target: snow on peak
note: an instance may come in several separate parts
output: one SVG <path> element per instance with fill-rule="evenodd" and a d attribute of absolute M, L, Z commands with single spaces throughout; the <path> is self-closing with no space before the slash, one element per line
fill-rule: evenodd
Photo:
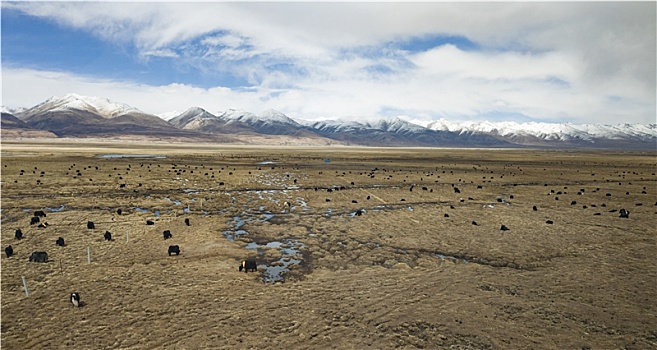
<path fill-rule="evenodd" d="M 175 110 L 171 111 L 158 114 L 156 114 L 156 116 L 166 121 L 168 121 L 184 113 L 183 111 Z"/>
<path fill-rule="evenodd" d="M 10 114 L 15 115 L 25 110 L 25 108 L 12 108 L 5 106 L 0 106 L 0 112 L 2 113 L 6 113 Z"/>
<path fill-rule="evenodd" d="M 274 121 L 287 124 L 298 124 L 298 123 L 284 114 L 278 111 L 271 109 L 266 110 L 261 113 L 260 112 L 260 117 L 269 121 Z"/>
<path fill-rule="evenodd" d="M 373 121 L 369 121 L 362 123 L 371 128 L 391 132 L 420 132 L 427 129 L 423 127 L 409 122 L 402 119 L 398 117 L 384 117 Z"/>
<path fill-rule="evenodd" d="M 232 120 L 246 121 L 258 118 L 255 114 L 245 111 L 241 109 L 228 109 L 228 110 L 219 114 L 218 116 L 225 119 Z"/>
<path fill-rule="evenodd" d="M 101 115 L 105 117 L 110 118 L 120 115 L 134 112 L 143 113 L 137 109 L 126 104 L 114 102 L 104 98 L 84 96 L 72 93 L 71 93 L 61 97 L 52 97 L 34 108 L 38 110 L 60 110 L 73 109 L 90 111 Z"/>
<path fill-rule="evenodd" d="M 427 129 L 460 133 L 466 133 L 464 132 L 495 134 L 505 137 L 517 135 L 532 136 L 547 140 L 570 140 L 574 139 L 589 140 L 597 138 L 607 138 L 611 139 L 634 138 L 657 137 L 657 130 L 650 125 L 632 124 L 620 124 L 616 125 L 598 124 L 547 123 L 541 122 L 527 122 L 523 123 L 513 122 L 499 122 L 479 121 L 453 122 L 441 118 L 428 124 Z"/>
<path fill-rule="evenodd" d="M 239 109 L 230 109 L 218 115 L 218 117 L 223 119 L 243 122 L 249 124 L 268 124 L 277 123 L 295 125 L 299 125 L 297 122 L 282 113 L 272 109 L 266 110 L 259 115 Z"/>
<path fill-rule="evenodd" d="M 198 119 L 216 119 L 217 117 L 211 113 L 204 109 L 200 107 L 192 107 L 180 114 L 181 118 L 183 116 Z"/>

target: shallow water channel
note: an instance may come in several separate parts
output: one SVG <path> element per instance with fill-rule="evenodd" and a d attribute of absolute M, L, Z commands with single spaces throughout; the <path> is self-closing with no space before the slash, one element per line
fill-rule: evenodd
<path fill-rule="evenodd" d="M 280 259 L 269 264 L 258 263 L 258 270 L 263 270 L 263 281 L 267 283 L 282 282 L 286 273 L 290 272 L 290 266 L 302 263 L 300 250 L 305 245 L 295 239 L 285 239 L 280 241 L 273 241 L 265 243 L 261 243 L 251 242 L 246 245 L 246 249 L 256 250 L 259 256 L 264 255 L 266 250 L 271 249 L 278 249 L 281 255 Z M 261 223 L 271 219 L 276 215 L 270 212 L 264 211 L 264 207 L 260 207 L 260 213 L 250 213 L 243 211 L 238 215 L 234 216 L 227 224 L 229 228 L 223 232 L 226 239 L 232 242 L 239 236 L 245 235 L 249 233 L 244 227 L 246 223 L 255 222 Z"/>
<path fill-rule="evenodd" d="M 259 255 L 263 255 L 267 249 L 279 249 L 281 253 L 281 258 L 269 265 L 261 264 L 257 265 L 259 269 L 264 269 L 263 277 L 263 281 L 267 283 L 271 283 L 284 280 L 284 274 L 288 272 L 291 265 L 298 265 L 303 261 L 297 258 L 301 255 L 300 249 L 304 247 L 304 244 L 293 239 L 287 239 L 282 241 L 274 241 L 264 244 L 260 244 L 253 242 L 247 244 L 246 248 L 256 250 Z"/>

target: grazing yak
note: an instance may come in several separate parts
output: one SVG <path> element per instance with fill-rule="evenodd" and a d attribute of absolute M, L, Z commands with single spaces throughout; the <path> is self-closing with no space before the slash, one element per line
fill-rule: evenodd
<path fill-rule="evenodd" d="M 172 238 L 172 234 L 171 234 L 170 230 L 166 230 L 162 232 L 164 233 L 163 234 L 164 240 L 171 238 Z"/>
<path fill-rule="evenodd" d="M 34 251 L 29 258 L 29 261 L 32 262 L 41 262 L 45 263 L 48 262 L 48 255 L 46 252 L 42 252 Z"/>
<path fill-rule="evenodd" d="M 148 225 L 154 225 L 155 223 L 151 220 L 147 220 L 146 223 Z"/>
<path fill-rule="evenodd" d="M 40 222 L 40 218 L 37 216 L 33 216 L 35 217 L 32 217 L 30 221 L 30 225 L 38 224 Z"/>
<path fill-rule="evenodd" d="M 44 211 L 40 210 L 39 211 L 35 211 L 34 214 L 35 217 L 46 217 L 46 215 Z"/>
<path fill-rule="evenodd" d="M 104 235 L 104 239 L 108 241 L 111 241 L 112 239 L 112 234 L 108 231 L 106 231 Z"/>
<path fill-rule="evenodd" d="M 42 222 L 44 223 L 40 223 L 37 227 L 38 228 L 45 228 L 50 225 L 49 224 L 48 222 Z"/>
<path fill-rule="evenodd" d="M 87 228 L 90 229 L 95 229 L 95 225 L 92 221 L 88 221 L 87 224 Z"/>
<path fill-rule="evenodd" d="M 171 256 L 174 252 L 177 255 L 181 254 L 180 253 L 180 249 L 178 245 L 170 245 L 168 249 L 168 255 Z"/>
<path fill-rule="evenodd" d="M 508 231 L 510 229 L 504 225 L 501 225 L 501 226 L 500 230 L 504 231 Z"/>
<path fill-rule="evenodd" d="M 71 304 L 75 307 L 80 307 L 81 305 L 80 297 L 79 293 L 75 292 L 74 292 L 70 294 L 70 300 Z"/>
<path fill-rule="evenodd" d="M 184 221 L 187 226 L 190 226 L 190 222 L 189 218 L 185 218 L 185 219 Z"/>
<path fill-rule="evenodd" d="M 7 257 L 8 258 L 12 256 L 14 252 L 13 253 L 13 249 L 11 245 L 10 245 L 5 248 L 5 252 Z"/>
<path fill-rule="evenodd" d="M 65 245 L 65 242 L 63 237 L 59 237 L 56 241 L 56 245 L 62 247 L 66 246 Z"/>
<path fill-rule="evenodd" d="M 245 270 L 243 271 L 246 273 L 250 270 L 254 272 L 257 271 L 257 264 L 255 260 L 243 260 L 240 265 L 239 267 L 239 271 Z"/>
<path fill-rule="evenodd" d="M 629 216 L 630 212 L 625 209 L 621 209 L 619 213 L 620 213 L 620 218 L 629 218 Z"/>
<path fill-rule="evenodd" d="M 15 232 L 15 239 L 18 240 L 22 239 L 23 238 L 23 234 L 21 229 L 17 229 Z"/>

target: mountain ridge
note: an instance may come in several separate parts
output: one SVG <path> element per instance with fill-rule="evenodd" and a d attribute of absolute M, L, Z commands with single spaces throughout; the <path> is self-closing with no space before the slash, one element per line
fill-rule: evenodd
<path fill-rule="evenodd" d="M 16 117 L 31 128 L 50 131 L 59 136 L 85 137 L 90 135 L 135 134 L 194 137 L 211 139 L 216 136 L 256 137 L 262 135 L 269 140 L 278 136 L 316 140 L 320 144 L 331 144 L 335 141 L 348 145 L 381 146 L 476 147 L 613 148 L 624 148 L 655 149 L 657 144 L 657 124 L 600 124 L 491 122 L 487 121 L 455 122 L 444 119 L 434 120 L 423 126 L 396 116 L 392 117 L 310 121 L 290 118 L 281 112 L 270 109 L 257 114 L 240 109 L 228 109 L 214 114 L 200 107 L 191 107 L 183 112 L 172 112 L 156 115 L 147 113 L 123 103 L 114 102 L 104 98 L 68 94 L 62 97 L 52 97 L 30 108 L 11 110 Z M 8 123 L 2 127 L 12 128 L 15 123 Z M 11 111 L 3 106 L 1 111 Z"/>

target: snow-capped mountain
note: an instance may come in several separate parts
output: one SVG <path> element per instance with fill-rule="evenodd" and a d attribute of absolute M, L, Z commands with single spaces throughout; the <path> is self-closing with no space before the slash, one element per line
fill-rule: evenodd
<path fill-rule="evenodd" d="M 352 120 L 356 118 L 333 120 L 329 120 L 306 122 L 304 124 L 316 129 L 328 132 L 358 132 L 375 130 L 384 132 L 395 133 L 408 133 L 423 132 L 427 130 L 427 129 L 415 124 L 403 120 L 398 117 L 384 117 L 384 118 L 364 120 L 360 122 Z"/>
<path fill-rule="evenodd" d="M 181 129 L 213 134 L 241 134 L 239 135 L 251 134 L 309 136 L 319 137 L 319 135 L 302 135 L 309 132 L 314 133 L 282 113 L 274 110 L 267 110 L 259 115 L 238 109 L 229 109 L 216 115 L 198 107 L 192 107 L 186 111 L 170 119 L 169 123 Z"/>
<path fill-rule="evenodd" d="M 217 116 L 214 115 L 202 108 L 198 107 L 192 107 L 184 112 L 174 116 L 167 121 L 176 127 L 183 128 L 187 127 L 189 123 L 194 123 L 198 124 L 200 122 L 205 121 L 218 120 Z"/>
<path fill-rule="evenodd" d="M 269 110 L 256 114 L 240 109 L 230 109 L 214 114 L 200 107 L 192 107 L 183 112 L 174 111 L 157 116 L 142 112 L 131 106 L 101 98 L 70 94 L 60 98 L 51 98 L 29 109 L 19 111 L 13 114 L 31 128 L 51 131 L 60 136 L 84 137 L 91 135 L 153 135 L 159 137 L 171 136 L 225 141 L 235 136 L 239 142 L 251 136 L 266 135 L 268 140 L 275 140 L 276 135 L 315 141 L 319 144 L 333 144 L 337 141 L 342 144 L 382 146 L 471 147 L 491 147 L 610 148 L 625 149 L 630 148 L 657 149 L 657 124 L 619 124 L 615 125 L 595 124 L 491 122 L 486 121 L 470 122 L 457 122 L 441 119 L 421 125 L 396 117 L 374 118 L 360 118 L 354 117 L 337 120 L 312 121 L 294 120 L 279 111 Z M 8 120 L 2 125 L 10 128 L 13 124 Z"/>
<path fill-rule="evenodd" d="M 532 122 L 528 123 L 502 122 L 493 123 L 489 122 L 468 122 L 456 123 L 441 119 L 428 124 L 427 129 L 453 132 L 461 134 L 466 133 L 472 133 L 496 135 L 508 139 L 531 137 L 546 141 L 584 141 L 593 142 L 597 139 L 618 140 L 635 140 L 648 142 L 657 138 L 657 124 L 620 124 L 616 125 L 598 124 L 545 123 Z"/>
<path fill-rule="evenodd" d="M 244 131 L 248 129 L 255 133 L 270 135 L 288 135 L 297 136 L 320 137 L 308 128 L 302 125 L 280 112 L 273 110 L 267 110 L 259 114 L 255 114 L 238 109 L 230 109 L 218 115 L 218 118 L 226 121 L 227 127 L 235 128 L 239 128 Z"/>
<path fill-rule="evenodd" d="M 293 135 L 298 133 L 304 127 L 290 118 L 279 112 L 274 110 L 268 110 L 258 115 L 238 109 L 230 109 L 218 115 L 219 118 L 227 121 L 229 125 L 234 125 L 235 122 L 239 122 L 252 129 L 254 132 L 259 133 L 273 135 Z"/>
<path fill-rule="evenodd" d="M 284 114 L 278 111 L 271 109 L 261 112 L 259 115 L 261 118 L 270 122 L 285 124 L 295 125 L 296 126 L 301 124 L 288 117 Z"/>
<path fill-rule="evenodd" d="M 31 116 L 46 111 L 56 111 L 83 110 L 95 113 L 106 118 L 113 118 L 121 115 L 130 114 L 147 114 L 137 109 L 126 104 L 114 102 L 104 98 L 84 96 L 73 94 L 68 94 L 62 97 L 53 97 L 40 104 L 20 113 L 25 120 Z"/>
<path fill-rule="evenodd" d="M 426 130 L 420 126 L 419 126 L 403 120 L 398 117 L 385 117 L 387 118 L 376 119 L 378 120 L 362 123 L 365 125 L 373 129 L 376 129 L 388 132 L 405 132 L 417 132 Z"/>
<path fill-rule="evenodd" d="M 509 146 L 503 141 L 485 134 L 477 135 L 460 135 L 446 131 L 435 131 L 404 120 L 398 117 L 387 117 L 378 119 L 364 118 L 362 122 L 352 120 L 330 120 L 309 122 L 305 124 L 316 130 L 323 136 L 351 143 L 381 146 L 391 144 L 407 146 L 430 146 L 444 145 L 464 147 L 476 145 L 480 147 L 487 146 L 495 146 L 500 147 Z"/>
<path fill-rule="evenodd" d="M 18 118 L 34 128 L 51 131 L 59 136 L 79 136 L 125 134 L 136 134 L 140 135 L 149 134 L 175 135 L 179 134 L 180 130 L 158 117 L 143 112 L 126 104 L 114 102 L 104 98 L 82 96 L 75 94 L 69 94 L 62 97 L 53 97 L 33 107 L 16 114 Z"/>

